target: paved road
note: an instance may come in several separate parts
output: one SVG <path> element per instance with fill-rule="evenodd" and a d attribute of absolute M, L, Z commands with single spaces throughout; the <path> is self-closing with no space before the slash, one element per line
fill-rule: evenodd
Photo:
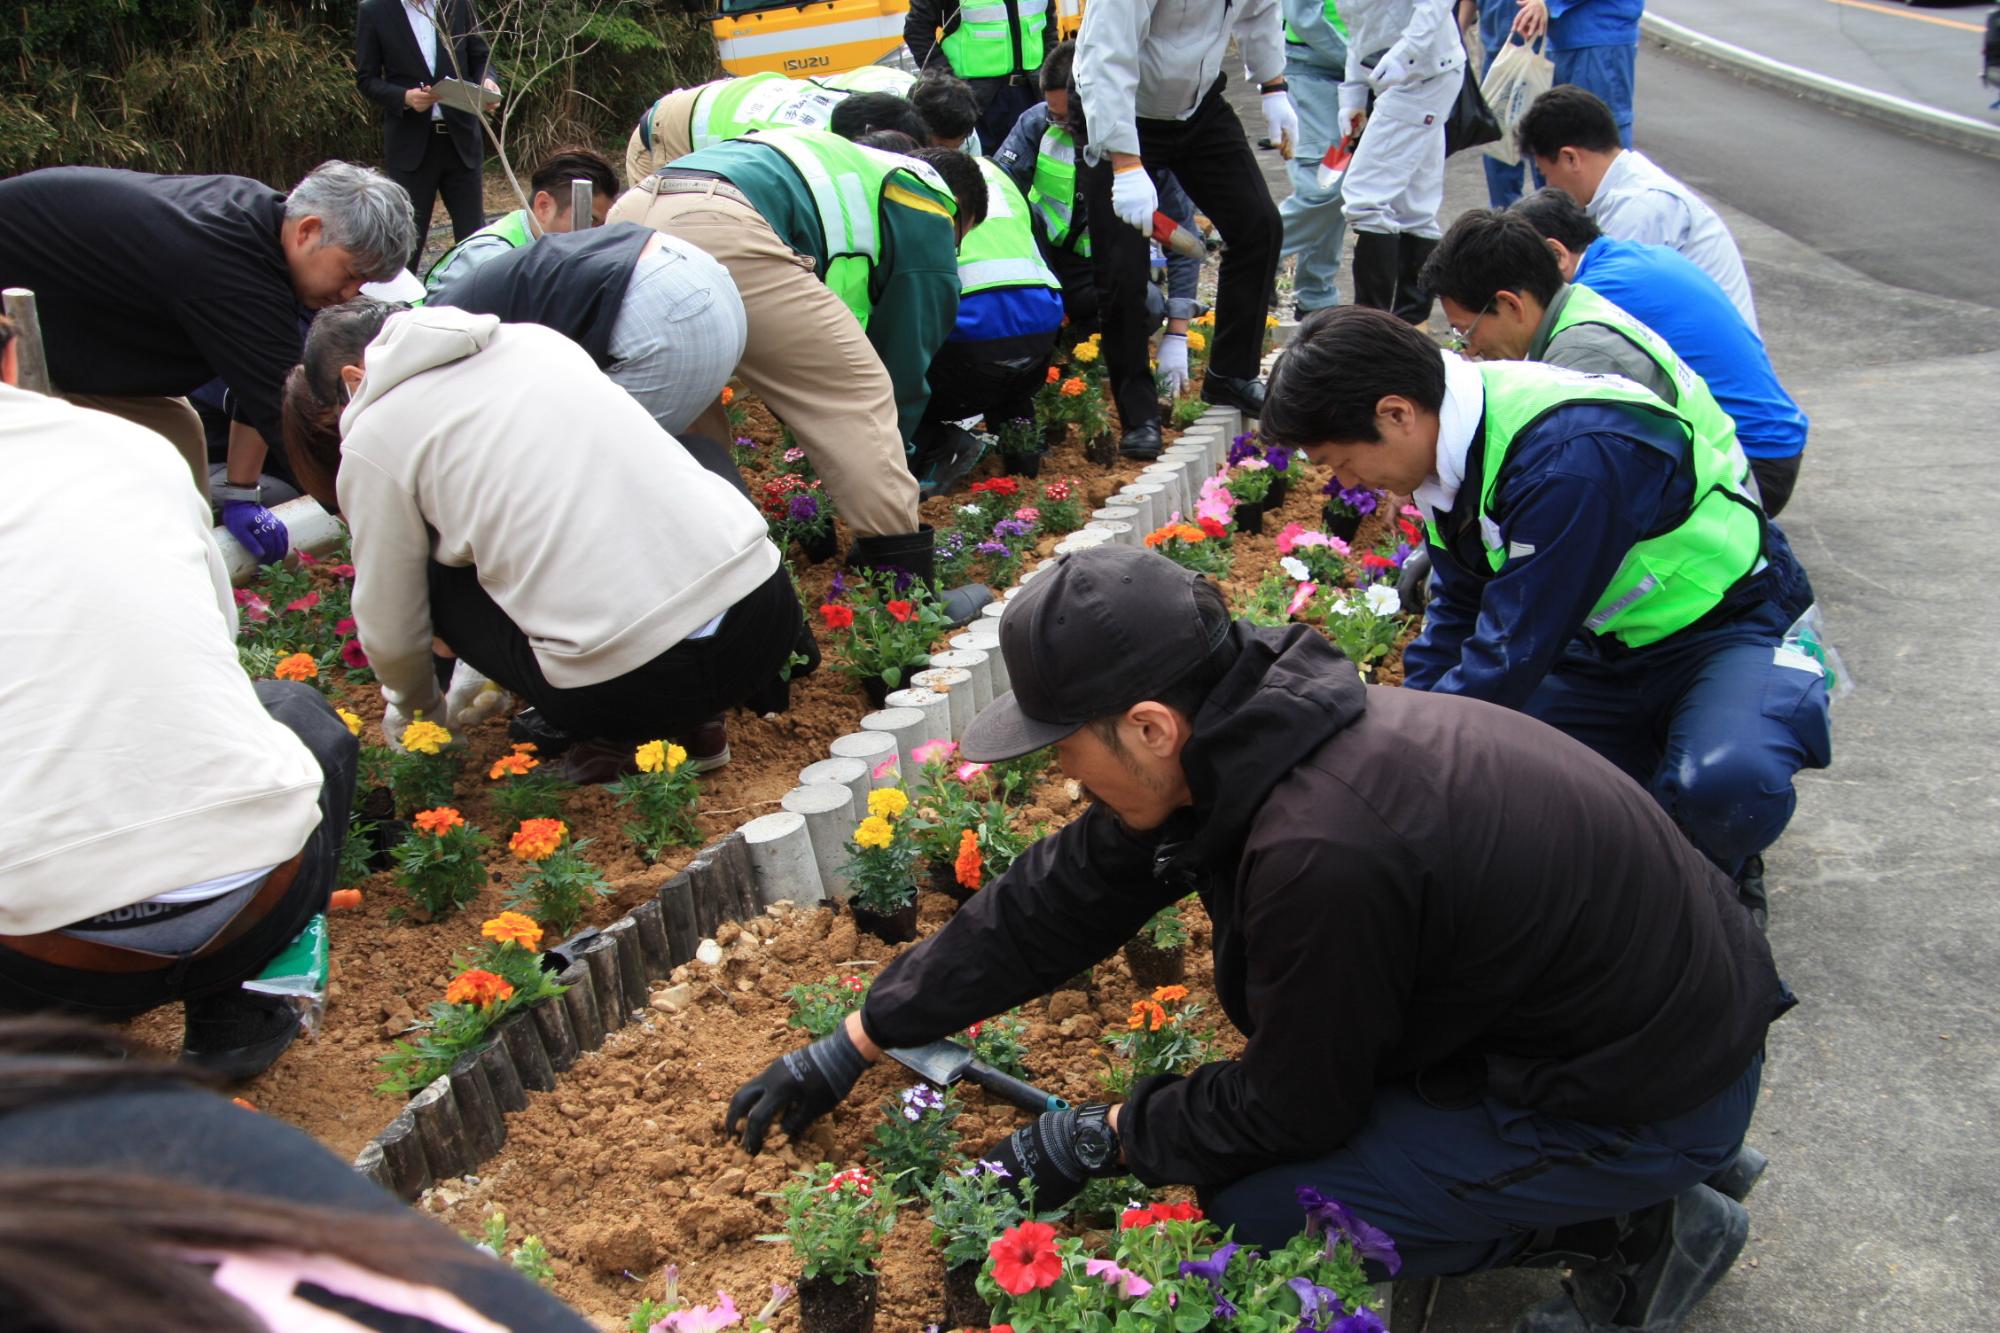
<path fill-rule="evenodd" d="M 1995 93 L 1979 84 L 1982 35 L 1989 4 L 1917 9 L 1888 0 L 1649 0 L 1649 13 L 1775 59 L 1862 86 L 1992 123 L 2000 123 L 2000 113 L 1989 110 Z"/>

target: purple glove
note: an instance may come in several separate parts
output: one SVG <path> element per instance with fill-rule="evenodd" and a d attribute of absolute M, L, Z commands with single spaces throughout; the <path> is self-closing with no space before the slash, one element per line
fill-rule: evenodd
<path fill-rule="evenodd" d="M 289 537 L 285 524 L 263 505 L 248 500 L 228 500 L 222 504 L 223 527 L 261 564 L 270 564 L 282 559 L 289 549 Z"/>

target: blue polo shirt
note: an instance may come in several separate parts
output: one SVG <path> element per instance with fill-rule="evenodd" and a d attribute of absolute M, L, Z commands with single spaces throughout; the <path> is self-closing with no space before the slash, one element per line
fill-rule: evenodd
<path fill-rule="evenodd" d="M 1637 44 L 1644 0 L 1549 0 L 1548 45 L 1552 51 L 1568 51 L 1591 46 L 1633 46 Z"/>
<path fill-rule="evenodd" d="M 1788 458 L 1801 454 L 1807 441 L 1808 417 L 1780 384 L 1763 343 L 1721 287 L 1699 267 L 1669 247 L 1601 237 L 1583 253 L 1573 280 L 1588 287 L 1656 331 L 1707 384 L 1718 404 L 1734 419 L 1744 453 L 1753 458 Z"/>
<path fill-rule="evenodd" d="M 998 287 L 961 297 L 954 327 L 946 342 L 984 342 L 1028 335 L 1053 333 L 1061 327 L 1064 315 L 1060 293 L 1044 286 Z"/>

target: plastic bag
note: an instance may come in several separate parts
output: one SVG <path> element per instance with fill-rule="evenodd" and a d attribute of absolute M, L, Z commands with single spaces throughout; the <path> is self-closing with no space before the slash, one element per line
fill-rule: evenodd
<path fill-rule="evenodd" d="M 1826 635 L 1823 618 L 1815 602 L 1789 628 L 1779 648 L 1779 652 L 1791 651 L 1816 661 L 1824 672 L 1829 703 L 1842 699 L 1854 690 L 1854 682 L 1846 669 L 1839 653 Z"/>
<path fill-rule="evenodd" d="M 314 916 L 300 933 L 266 968 L 258 977 L 243 983 L 243 989 L 288 999 L 298 1013 L 301 1028 L 308 1037 L 317 1033 L 324 1015 L 328 973 L 328 946 L 324 913 Z"/>
<path fill-rule="evenodd" d="M 1506 164 L 1519 164 L 1520 158 L 1515 139 L 1516 126 L 1534 100 L 1553 85 L 1553 60 L 1542 51 L 1540 40 L 1531 44 L 1507 42 L 1496 57 L 1481 84 L 1481 91 L 1501 130 L 1500 138 L 1484 148 L 1487 155 Z"/>

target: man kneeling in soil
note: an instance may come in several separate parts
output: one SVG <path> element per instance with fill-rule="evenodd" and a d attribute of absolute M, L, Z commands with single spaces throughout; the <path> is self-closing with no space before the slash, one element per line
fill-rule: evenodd
<path fill-rule="evenodd" d="M 0 604 L 5 606 L 8 682 L 0 692 L 0 729 L 12 746 L 0 785 L 0 1013 L 60 1009 L 116 1021 L 176 1000 L 186 1000 L 185 1059 L 235 1078 L 265 1069 L 295 1037 L 296 1017 L 285 1001 L 242 990 L 328 902 L 354 789 L 359 751 L 354 737 L 319 692 L 301 682 L 249 679 L 236 659 L 236 606 L 203 497 L 187 485 L 187 469 L 141 426 L 16 388 L 11 328 L 0 320 L 0 460 L 12 483 L 0 501 Z"/>
<path fill-rule="evenodd" d="M 790 1136 L 839 1103 L 881 1048 L 920 1045 L 1037 996 L 1112 953 L 1163 906 L 1197 892 L 1213 924 L 1216 992 L 1247 1043 L 1240 1058 L 1139 1082 L 1127 1103 L 1052 1111 L 981 1155 L 1034 1182 L 1038 1207 L 1060 1207 L 1092 1175 L 1196 1186 L 1208 1215 L 1247 1245 L 1278 1246 L 1298 1230 L 1298 1187 L 1334 1196 L 1394 1239 L 1405 1278 L 1517 1265 L 1575 1267 L 1571 1292 L 1518 1325 L 1527 1330 L 1674 1329 L 1734 1260 L 1749 1232 L 1741 1197 L 1762 1159 L 1742 1145 L 1759 1086 L 1765 1028 L 1794 1002 L 1728 879 L 1689 844 L 1645 791 L 1587 748 L 1521 714 L 1473 700 L 1367 685 L 1315 630 L 1232 623 L 1214 586 L 1150 552 L 1110 546 L 1070 555 L 1011 604 L 999 631 L 1014 690 L 980 715 L 962 741 L 966 757 L 994 761 L 1050 746 L 1095 799 L 1081 818 L 1035 846 L 937 933 L 890 964 L 844 1029 L 779 1059 L 735 1094 L 726 1123 L 757 1151 L 775 1118 Z"/>

